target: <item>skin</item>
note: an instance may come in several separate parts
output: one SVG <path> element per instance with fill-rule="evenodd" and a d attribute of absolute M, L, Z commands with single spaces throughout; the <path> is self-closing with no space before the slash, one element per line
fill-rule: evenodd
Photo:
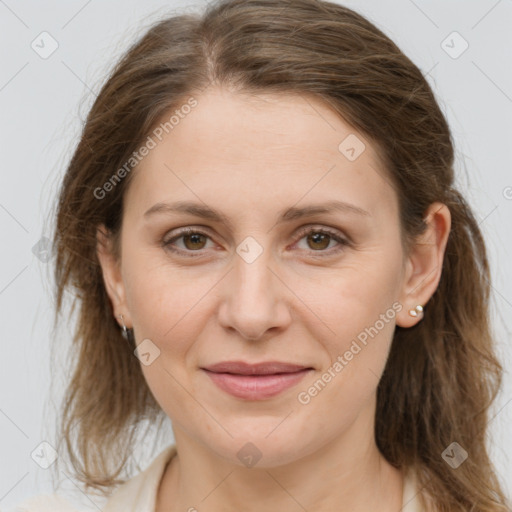
<path fill-rule="evenodd" d="M 411 317 L 408 310 L 426 304 L 438 286 L 450 224 L 450 212 L 444 204 L 432 203 L 425 216 L 429 228 L 407 255 L 401 245 L 397 197 L 370 142 L 316 98 L 303 95 L 244 94 L 213 86 L 197 97 L 198 104 L 139 164 L 125 198 L 120 261 L 113 259 L 103 225 L 98 227 L 98 252 L 106 287 L 115 312 L 134 333 L 138 344 L 148 337 L 161 351 L 150 365 L 140 365 L 153 395 L 173 423 L 178 455 L 168 463 L 158 490 L 157 512 L 242 510 L 319 511 L 399 511 L 402 505 L 403 474 L 385 461 L 374 442 L 375 392 L 387 359 L 395 324 L 407 328 L 421 321 L 422 315 Z M 294 362 L 315 368 L 300 383 L 274 397 L 259 401 L 238 399 L 219 389 L 199 367 L 227 360 Z M 403 307 L 307 405 L 296 397 L 318 380 L 366 327 L 372 326 L 397 301 Z M 276 224 L 278 213 L 291 206 L 320 205 L 334 198 L 367 210 L 368 216 L 339 211 Z M 189 200 L 220 210 L 233 225 L 181 213 L 157 213 L 145 219 L 143 213 L 156 203 Z M 337 147 L 351 133 L 367 145 L 356 161 L 349 161 Z M 298 233 L 301 227 L 331 228 L 351 243 L 344 245 L 329 237 L 323 242 Z M 172 243 L 184 253 L 179 256 L 161 245 L 183 227 L 191 227 L 207 234 L 193 241 L 183 236 Z M 264 250 L 251 264 L 238 255 L 235 249 L 250 235 Z M 248 468 L 236 454 L 249 441 L 263 454 L 255 466 Z"/>

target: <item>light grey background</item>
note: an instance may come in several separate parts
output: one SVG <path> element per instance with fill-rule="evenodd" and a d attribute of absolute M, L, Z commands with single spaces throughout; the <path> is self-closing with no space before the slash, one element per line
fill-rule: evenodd
<path fill-rule="evenodd" d="M 42 441 L 52 442 L 54 409 L 59 403 L 63 384 L 62 371 L 50 368 L 50 330 L 53 311 L 49 266 L 31 250 L 44 236 L 50 237 L 52 230 L 50 208 L 88 108 L 113 62 L 151 22 L 176 10 L 183 12 L 201 6 L 203 2 L 114 0 L 32 1 L 0 0 L 0 37 L 2 52 L 0 75 L 1 148 L 0 175 L 0 225 L 2 240 L 0 275 L 0 368 L 0 508 L 6 510 L 29 496 L 52 491 L 49 470 L 40 468 L 30 456 Z M 506 0 L 392 1 L 367 0 L 343 2 L 363 14 L 390 36 L 427 76 L 448 119 L 456 141 L 458 180 L 475 210 L 488 244 L 493 272 L 493 313 L 501 360 L 507 370 L 503 390 L 496 403 L 488 437 L 492 455 L 509 496 L 512 496 L 512 379 L 509 372 L 512 367 L 511 321 L 512 315 L 511 229 L 512 219 L 512 35 L 512 3 Z M 56 51 L 44 60 L 31 47 L 32 41 L 39 42 L 45 30 L 59 43 Z M 152 458 L 139 446 L 144 464 Z M 59 334 L 65 339 L 71 331 L 71 324 Z M 61 475 L 71 492 L 74 484 Z M 459 56 L 466 40 L 470 47 Z M 50 48 L 50 39 L 45 39 L 45 50 Z M 50 389 L 52 374 L 56 384 Z M 167 436 L 162 445 L 173 441 Z"/>

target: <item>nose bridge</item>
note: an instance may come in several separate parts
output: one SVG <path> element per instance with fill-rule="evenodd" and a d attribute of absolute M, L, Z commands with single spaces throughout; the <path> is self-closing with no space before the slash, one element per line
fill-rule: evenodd
<path fill-rule="evenodd" d="M 226 327 L 234 328 L 244 337 L 250 339 L 260 338 L 268 329 L 282 325 L 284 320 L 282 299 L 280 295 L 282 286 L 270 269 L 273 260 L 271 251 L 251 237 L 247 237 L 237 248 L 237 253 L 234 258 L 234 267 L 229 280 L 226 284 L 228 288 L 223 306 L 221 310 L 220 321 Z"/>
<path fill-rule="evenodd" d="M 238 304 L 248 300 L 249 302 L 255 299 L 261 299 L 264 301 L 273 300 L 272 293 L 272 285 L 271 280 L 272 274 L 269 269 L 271 257 L 270 251 L 266 249 L 252 260 L 250 259 L 245 259 L 243 255 L 240 255 L 242 244 L 237 251 L 238 255 L 236 259 L 234 276 L 234 291 L 238 298 Z M 263 302 L 259 303 L 263 306 Z"/>

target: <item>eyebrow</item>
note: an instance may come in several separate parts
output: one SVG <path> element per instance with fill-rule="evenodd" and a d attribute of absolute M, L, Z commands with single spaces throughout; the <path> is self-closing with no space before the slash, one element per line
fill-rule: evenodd
<path fill-rule="evenodd" d="M 371 217 L 369 212 L 355 205 L 345 202 L 337 200 L 332 200 L 316 205 L 310 205 L 302 207 L 291 207 L 279 212 L 278 215 L 277 223 L 288 222 L 302 218 L 312 216 L 318 214 L 329 214 L 337 212 L 356 214 L 360 216 Z M 232 229 L 232 223 L 224 214 L 204 204 L 188 201 L 180 201 L 172 203 L 165 203 L 161 202 L 157 203 L 148 209 L 144 214 L 145 219 L 156 213 L 184 213 L 225 224 L 225 225 Z"/>

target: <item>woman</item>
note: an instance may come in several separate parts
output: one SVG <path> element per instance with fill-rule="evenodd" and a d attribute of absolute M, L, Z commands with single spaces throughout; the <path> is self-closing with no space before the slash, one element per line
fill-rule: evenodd
<path fill-rule="evenodd" d="M 454 150 L 449 127 L 424 76 L 390 39 L 362 16 L 337 4 L 314 0 L 227 0 L 211 5 L 202 16 L 180 15 L 156 23 L 124 56 L 101 91 L 90 112 L 60 191 L 55 239 L 58 312 L 66 289 L 75 287 L 79 312 L 75 338 L 79 353 L 63 407 L 61 448 L 69 453 L 77 481 L 108 496 L 105 512 L 125 510 L 170 511 L 272 510 L 289 511 L 508 511 L 485 445 L 489 408 L 500 386 L 501 368 L 495 357 L 488 319 L 489 271 L 484 242 L 472 212 L 454 185 Z M 134 437 L 143 419 L 153 423 L 169 417 L 176 439 L 142 473 L 118 479 L 129 461 Z M 71 510 L 66 504 L 52 509 Z"/>

